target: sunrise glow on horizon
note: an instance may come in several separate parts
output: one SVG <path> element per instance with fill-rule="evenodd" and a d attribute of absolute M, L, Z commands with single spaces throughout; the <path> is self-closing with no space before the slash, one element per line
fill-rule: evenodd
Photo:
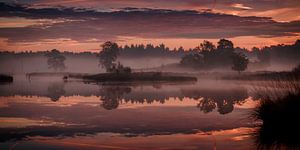
<path fill-rule="evenodd" d="M 99 45 L 106 41 L 112 41 L 117 42 L 120 46 L 135 44 L 146 44 L 150 43 L 156 45 L 163 43 L 171 49 L 182 46 L 186 49 L 194 48 L 200 44 L 203 40 L 209 40 L 216 44 L 219 39 L 224 38 L 231 40 L 238 47 L 250 49 L 253 47 L 260 47 L 282 44 L 294 44 L 296 40 L 300 38 L 300 15 L 299 11 L 300 5 L 300 1 L 289 0 L 285 1 L 275 0 L 266 1 L 262 0 L 256 1 L 239 1 L 197 0 L 175 1 L 170 2 L 165 0 L 159 1 L 133 0 L 128 1 L 120 0 L 113 1 L 105 0 L 98 1 L 92 0 L 66 0 L 62 1 L 54 0 L 17 0 L 13 2 L 9 0 L 0 0 L 0 51 L 41 51 L 55 49 L 77 52 L 87 51 L 94 52 L 100 49 Z"/>

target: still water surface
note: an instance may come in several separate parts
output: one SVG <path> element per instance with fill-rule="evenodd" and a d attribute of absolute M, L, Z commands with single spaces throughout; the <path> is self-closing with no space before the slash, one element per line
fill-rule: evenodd
<path fill-rule="evenodd" d="M 258 122 L 253 121 L 249 116 L 258 102 L 255 97 L 251 95 L 251 86 L 242 83 L 213 80 L 198 81 L 197 83 L 184 83 L 180 84 L 162 83 L 107 84 L 103 85 L 78 81 L 71 81 L 65 82 L 60 79 L 52 78 L 33 78 L 29 81 L 24 76 L 18 76 L 13 84 L 0 84 L 0 149 L 41 149 L 45 150 L 78 149 L 231 149 L 256 149 L 255 138 L 252 136 L 257 127 Z"/>

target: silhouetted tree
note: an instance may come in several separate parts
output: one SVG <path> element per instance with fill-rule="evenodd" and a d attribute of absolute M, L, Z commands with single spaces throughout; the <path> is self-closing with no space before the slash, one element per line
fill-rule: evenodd
<path fill-rule="evenodd" d="M 211 42 L 209 41 L 204 40 L 203 43 L 200 44 L 199 49 L 199 50 L 204 51 L 212 51 L 216 49 L 215 45 Z"/>
<path fill-rule="evenodd" d="M 197 53 L 195 54 L 191 53 L 186 55 L 182 57 L 181 64 L 187 66 L 197 68 L 205 69 L 220 68 L 225 68 L 223 67 L 229 68 L 232 64 L 232 58 L 235 53 L 234 50 L 233 43 L 230 41 L 225 39 L 221 39 L 218 43 L 217 50 L 214 44 L 208 41 L 205 41 L 193 50 Z"/>
<path fill-rule="evenodd" d="M 204 63 L 203 55 L 199 54 L 190 54 L 186 55 L 181 59 L 180 64 L 184 66 L 187 66 L 195 68 L 199 68 L 203 67 Z"/>
<path fill-rule="evenodd" d="M 200 54 L 202 54 L 203 55 L 204 63 L 205 68 L 209 68 L 215 65 L 217 61 L 215 61 L 217 57 L 216 52 L 216 46 L 211 42 L 207 41 L 203 41 L 203 43 L 201 43 L 198 49 L 200 50 Z"/>
<path fill-rule="evenodd" d="M 104 67 L 108 73 L 109 72 L 110 72 L 112 67 L 115 65 L 116 65 L 115 62 L 119 53 L 120 50 L 118 44 L 113 42 L 108 41 L 101 45 L 102 49 L 102 50 L 99 54 L 99 61 L 103 68 Z"/>
<path fill-rule="evenodd" d="M 44 55 L 48 58 L 47 62 L 49 70 L 50 69 L 54 69 L 56 71 L 62 71 L 66 69 L 66 67 L 64 63 L 65 59 L 66 60 L 65 56 L 62 55 L 58 50 L 54 49 L 52 50 L 50 50 L 52 51 L 47 53 Z"/>
<path fill-rule="evenodd" d="M 184 48 L 181 46 L 180 46 L 177 51 L 180 53 L 184 53 Z"/>
<path fill-rule="evenodd" d="M 256 47 L 253 47 L 251 51 L 253 53 L 254 53 L 257 57 L 260 51 L 260 49 Z"/>
<path fill-rule="evenodd" d="M 224 67 L 224 66 L 228 67 L 231 66 L 232 62 L 232 57 L 234 54 L 234 47 L 233 43 L 229 40 L 224 39 L 220 39 L 218 43 L 217 49 L 216 52 L 216 56 L 217 56 L 215 60 L 216 62 L 220 62 L 216 65 L 219 66 Z"/>
<path fill-rule="evenodd" d="M 232 41 L 224 39 L 220 39 L 218 43 L 217 49 L 218 49 L 233 50 L 234 48 Z"/>
<path fill-rule="evenodd" d="M 247 68 L 247 64 L 248 66 L 249 61 L 245 55 L 241 53 L 237 53 L 233 55 L 232 60 L 233 60 L 233 64 L 232 69 L 236 71 L 238 71 L 239 75 L 241 73 L 239 72 L 246 70 Z"/>

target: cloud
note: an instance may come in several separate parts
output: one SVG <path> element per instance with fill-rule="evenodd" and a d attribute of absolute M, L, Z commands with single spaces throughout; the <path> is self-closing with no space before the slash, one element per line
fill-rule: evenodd
<path fill-rule="evenodd" d="M 257 0 L 253 1 L 239 0 L 186 0 L 150 0 L 110 0 L 17 0 L 18 3 L 30 5 L 30 7 L 38 8 L 59 7 L 91 8 L 98 10 L 113 10 L 126 7 L 145 8 L 163 9 L 182 10 L 209 10 L 213 12 L 230 14 L 243 16 L 247 16 L 251 15 L 263 17 L 271 17 L 278 21 L 285 21 L 300 20 L 299 15 L 300 1 L 294 0 Z M 3 0 L 6 1 L 12 1 L 10 0 Z M 280 12 L 279 14 L 275 12 Z"/>
<path fill-rule="evenodd" d="M 242 5 L 244 4 L 240 4 L 236 3 L 238 4 L 233 4 L 232 7 L 244 10 L 249 10 L 253 9 L 253 8 L 246 6 Z"/>
<path fill-rule="evenodd" d="M 82 42 L 87 42 L 93 39 L 100 40 L 116 40 L 120 37 L 159 38 L 189 38 L 193 39 L 198 38 L 207 38 L 211 39 L 224 38 L 230 38 L 242 36 L 255 36 L 270 37 L 293 36 L 300 32 L 300 21 L 286 22 L 277 22 L 267 17 L 245 17 L 223 14 L 208 12 L 201 12 L 189 10 L 176 10 L 160 9 L 138 8 L 125 8 L 113 11 L 99 11 L 87 9 L 58 7 L 60 8 L 34 8 L 24 5 L 8 5 L 4 3 L 0 3 L 0 17 L 5 18 L 18 17 L 33 20 L 51 20 L 52 23 L 48 23 L 35 25 L 30 25 L 22 27 L 4 27 L 0 28 L 0 37 L 7 39 L 10 43 L 19 42 L 34 42 L 49 39 L 69 39 Z"/>

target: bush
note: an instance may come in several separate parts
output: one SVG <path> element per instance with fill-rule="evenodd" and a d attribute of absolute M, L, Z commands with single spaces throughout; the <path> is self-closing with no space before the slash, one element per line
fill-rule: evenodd
<path fill-rule="evenodd" d="M 290 85 L 290 87 L 295 87 L 291 90 L 287 91 L 285 95 L 281 95 L 275 96 L 274 95 L 264 97 L 254 111 L 252 115 L 257 120 L 261 121 L 262 123 L 258 129 L 255 133 L 256 141 L 258 145 L 258 149 L 300 149 L 300 142 L 299 138 L 300 130 L 299 116 L 300 112 L 300 90 L 299 86 Z M 277 93 L 275 90 L 273 93 Z"/>

